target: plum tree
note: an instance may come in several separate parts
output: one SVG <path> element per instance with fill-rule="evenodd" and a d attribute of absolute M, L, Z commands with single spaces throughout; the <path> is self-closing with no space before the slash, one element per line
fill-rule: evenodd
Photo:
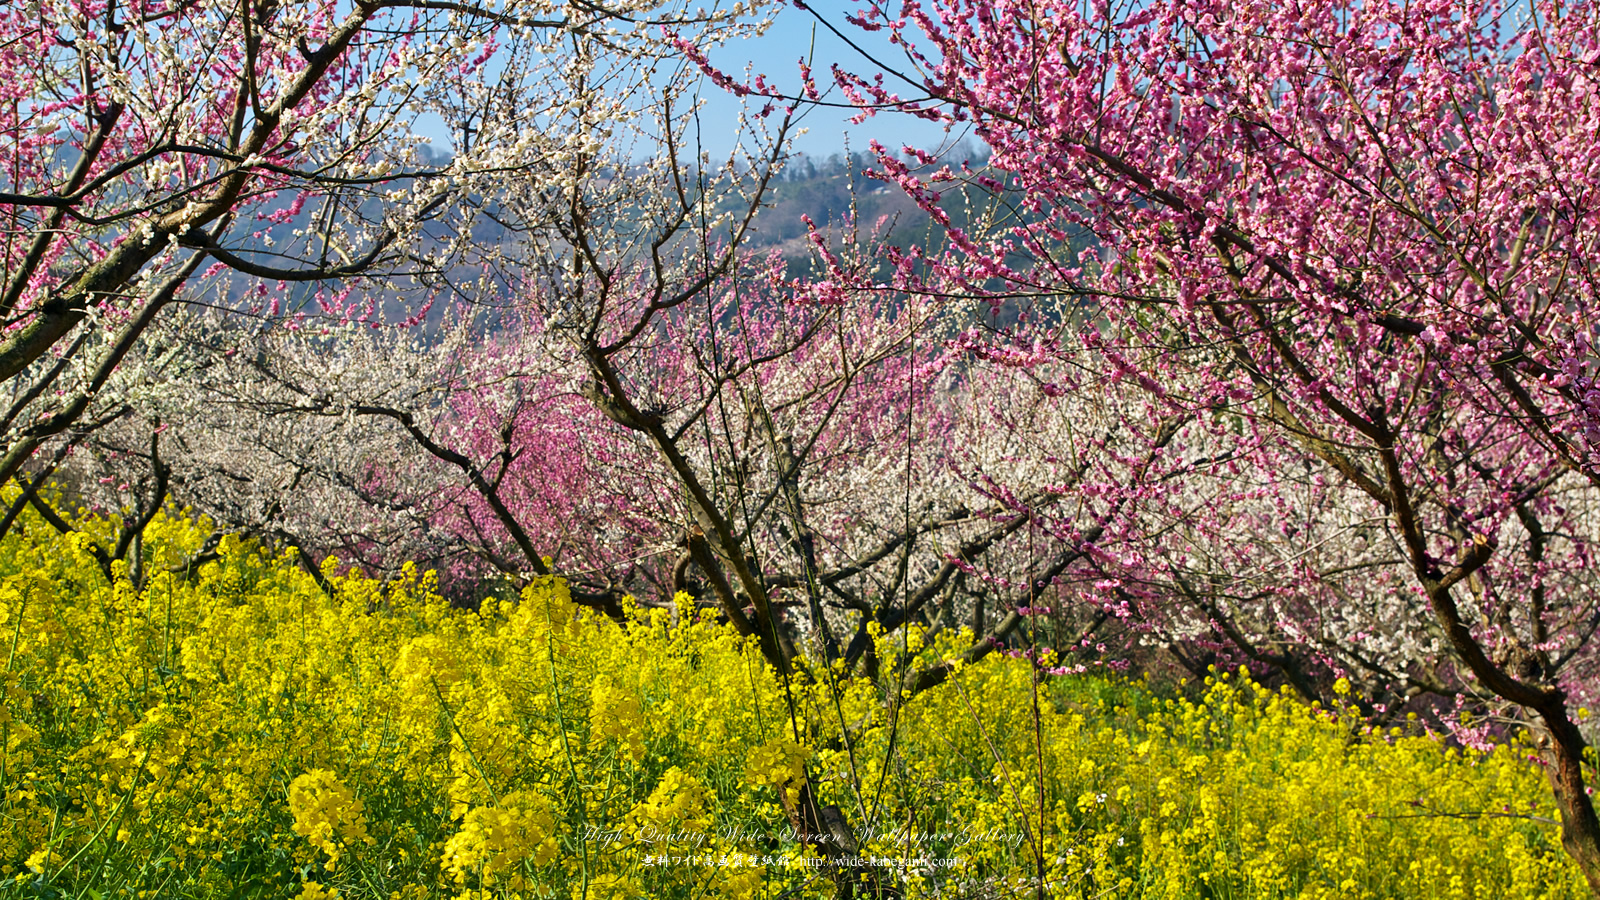
<path fill-rule="evenodd" d="M 1587 464 L 1578 416 L 1588 399 L 1566 360 L 1594 302 L 1600 207 L 1594 201 L 1600 9 L 1590 3 L 1193 2 L 1105 3 L 938 0 L 928 3 L 872 3 L 840 27 L 887 31 L 905 61 L 874 79 L 835 69 L 836 82 L 868 113 L 916 114 L 966 126 L 993 151 L 985 171 L 962 171 L 880 148 L 879 177 L 899 184 L 939 220 L 938 193 L 960 183 L 987 188 L 1015 215 L 987 230 L 949 226 L 950 252 L 926 259 L 914 246 L 900 255 L 962 293 L 1014 304 L 1071 297 L 1078 314 L 1051 327 L 1014 327 L 1003 343 L 1143 386 L 1155 403 L 1240 429 L 1229 465 L 1262 482 L 1291 476 L 1308 465 L 1345 512 L 1342 522 L 1284 511 L 1279 539 L 1302 580 L 1298 606 L 1250 588 L 1247 575 L 1262 565 L 1257 528 L 1237 528 L 1227 505 L 1195 505 L 1174 518 L 1183 528 L 1151 529 L 1129 563 L 1208 603 L 1218 627 L 1243 645 L 1295 635 L 1329 635 L 1358 668 L 1361 636 L 1340 637 L 1322 622 L 1362 607 L 1407 624 L 1381 633 L 1405 653 L 1370 670 L 1403 688 L 1472 692 L 1503 705 L 1538 734 L 1562 818 L 1564 844 L 1600 892 L 1600 839 L 1574 707 L 1593 688 L 1596 606 L 1591 564 L 1596 470 Z M 1185 528 L 1224 552 L 1203 566 L 1170 543 Z M 1400 576 L 1352 597 L 1348 565 Z M 1328 557 L 1325 541 L 1371 545 Z"/>
<path fill-rule="evenodd" d="M 173 302 L 221 304 L 268 313 L 310 307 L 336 317 L 379 318 L 382 305 L 414 317 L 496 253 L 472 240 L 474 222 L 493 214 L 503 175 L 538 170 L 550 177 L 612 122 L 635 113 L 638 98 L 607 83 L 638 90 L 646 82 L 619 78 L 659 64 L 673 49 L 658 32 L 666 25 L 709 44 L 754 25 L 742 13 L 696 12 L 674 2 L 603 4 L 519 0 L 485 5 L 414 0 L 92 0 L 30 0 L 0 10 L 0 258 L 4 259 L 0 291 L 0 379 L 12 394 L 1 420 L 0 476 L 9 478 L 45 441 L 76 423 L 161 310 Z M 453 146 L 449 154 L 428 153 L 413 130 L 424 117 L 451 129 Z M 594 95 L 580 100 L 568 89 L 577 80 Z"/>

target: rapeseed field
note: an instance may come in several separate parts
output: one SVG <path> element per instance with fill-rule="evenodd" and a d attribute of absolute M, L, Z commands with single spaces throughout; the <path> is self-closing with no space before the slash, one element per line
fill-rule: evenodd
<path fill-rule="evenodd" d="M 224 536 L 214 559 L 196 564 L 211 526 L 178 514 L 158 516 L 145 531 L 139 588 L 119 561 L 109 582 L 87 546 L 113 534 L 111 520 L 82 514 L 67 535 L 25 514 L 0 545 L 0 644 L 5 656 L 0 738 L 0 897 L 597 898 L 797 898 L 834 896 L 834 877 L 789 825 L 782 800 L 806 781 L 854 830 L 850 859 L 871 882 L 917 897 L 1032 897 L 1041 877 L 1049 897 L 1254 898 L 1580 898 L 1584 881 L 1562 851 L 1552 801 L 1525 747 L 1457 750 L 1410 723 L 1374 730 L 1349 708 L 1318 709 L 1232 674 L 1178 691 L 1086 676 L 1043 677 L 1024 660 L 995 655 L 912 697 L 890 688 L 895 674 L 958 654 L 970 635 L 879 634 L 877 682 L 813 665 L 785 678 L 765 666 L 756 647 L 679 599 L 676 609 L 633 607 L 625 624 L 578 609 L 559 579 L 542 579 L 467 611 L 443 602 L 431 574 L 411 570 L 386 583 L 324 563 L 325 589 L 295 558 Z"/>

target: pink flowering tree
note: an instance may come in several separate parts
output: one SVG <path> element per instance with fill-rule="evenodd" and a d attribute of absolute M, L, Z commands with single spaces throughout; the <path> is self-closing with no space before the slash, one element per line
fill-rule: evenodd
<path fill-rule="evenodd" d="M 836 84 L 869 114 L 917 114 L 969 128 L 994 152 L 985 170 L 956 169 L 882 149 L 878 176 L 901 186 L 946 227 L 950 250 L 934 257 L 908 247 L 894 260 L 910 282 L 928 279 L 1017 308 L 1068 298 L 1073 310 L 1046 328 L 1037 317 L 1002 330 L 997 342 L 1142 387 L 1157 405 L 1190 413 L 1214 449 L 1191 455 L 1193 491 L 1208 481 L 1226 487 L 1229 503 L 1169 505 L 1170 528 L 1145 530 L 1123 556 L 1126 572 L 1209 614 L 1222 642 L 1271 654 L 1270 643 L 1326 640 L 1332 659 L 1414 688 L 1474 694 L 1527 724 L 1538 739 L 1562 817 L 1563 843 L 1600 891 L 1600 836 L 1575 708 L 1593 684 L 1596 607 L 1591 555 L 1597 476 L 1587 460 L 1583 411 L 1594 404 L 1572 341 L 1596 295 L 1594 125 L 1600 109 L 1600 8 L 1594 4 L 1153 2 L 1136 4 L 938 0 L 928 3 L 872 4 L 841 27 L 885 31 L 904 54 L 883 79 L 835 71 Z M 1017 214 L 989 229 L 956 227 L 938 199 L 960 187 L 983 190 Z M 1258 586 L 1250 580 L 1274 554 L 1281 571 Z M 1362 641 L 1390 648 L 1383 661 L 1362 652 Z"/>

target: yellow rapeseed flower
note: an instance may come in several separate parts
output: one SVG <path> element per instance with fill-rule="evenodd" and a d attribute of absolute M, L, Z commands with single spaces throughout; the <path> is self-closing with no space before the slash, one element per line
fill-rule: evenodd
<path fill-rule="evenodd" d="M 342 855 L 357 844 L 373 844 L 375 840 L 368 835 L 362 802 L 328 769 L 315 769 L 300 775 L 291 782 L 289 789 L 289 806 L 294 818 L 294 831 L 322 850 L 328 856 L 327 869 L 335 869 Z"/>

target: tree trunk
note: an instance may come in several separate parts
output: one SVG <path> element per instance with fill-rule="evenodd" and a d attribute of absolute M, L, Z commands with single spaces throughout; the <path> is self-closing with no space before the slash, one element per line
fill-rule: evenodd
<path fill-rule="evenodd" d="M 1545 756 L 1549 780 L 1562 820 L 1562 845 L 1579 867 L 1596 897 L 1600 897 L 1600 822 L 1584 779 L 1582 768 L 1586 743 L 1576 725 L 1567 714 L 1564 704 L 1548 706 L 1539 710 L 1548 730 Z"/>
<path fill-rule="evenodd" d="M 829 874 L 835 884 L 835 897 L 839 900 L 853 900 L 858 896 L 866 898 L 896 898 L 903 895 L 896 887 L 880 878 L 880 870 L 860 864 L 860 846 L 842 811 L 836 806 L 823 807 L 818 804 L 807 776 L 792 800 L 785 788 L 778 788 L 783 806 L 791 825 L 800 837 L 803 845 L 812 847 L 829 863 Z"/>

